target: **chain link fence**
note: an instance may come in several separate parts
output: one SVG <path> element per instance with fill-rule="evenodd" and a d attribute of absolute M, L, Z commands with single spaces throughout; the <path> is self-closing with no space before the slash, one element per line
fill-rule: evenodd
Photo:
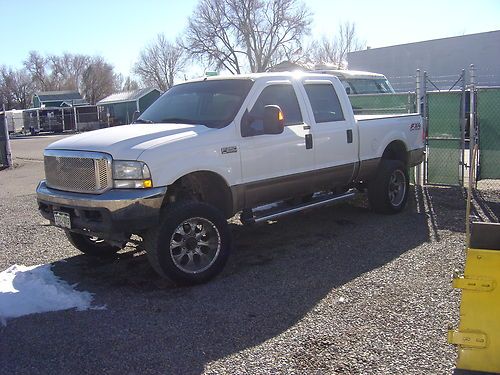
<path fill-rule="evenodd" d="M 470 101 L 470 145 L 469 149 L 471 165 L 468 181 L 468 201 L 467 222 L 469 226 L 472 221 L 499 223 L 500 219 L 500 87 L 478 87 L 475 83 L 475 72 L 471 68 Z"/>
<path fill-rule="evenodd" d="M 414 92 L 407 92 L 409 93 L 383 94 L 363 94 L 349 95 L 352 107 L 355 114 L 366 115 L 401 114 L 417 112 L 416 96 Z"/>
<path fill-rule="evenodd" d="M 54 132 L 79 131 L 94 130 L 105 126 L 106 124 L 99 120 L 98 114 L 96 106 L 83 106 L 79 107 L 59 108 L 35 108 L 24 110 L 23 114 L 24 126 L 24 132 L 29 132 L 32 134 L 43 132 Z"/>
<path fill-rule="evenodd" d="M 466 213 L 467 229 L 472 221 L 492 222 L 496 223 L 500 222 L 500 87 L 487 87 L 488 75 L 478 75 L 472 65 L 467 75 L 465 70 L 455 75 L 434 77 L 418 70 L 416 76 L 400 77 L 400 82 L 396 81 L 394 86 L 405 85 L 413 78 L 415 83 L 416 92 L 389 94 L 357 95 L 349 95 L 355 114 L 379 115 L 418 112 L 422 114 L 426 136 L 426 158 L 421 172 L 417 169 L 412 174 L 412 179 L 418 183 L 421 179 L 425 185 L 454 186 L 465 189 L 468 209 Z"/>

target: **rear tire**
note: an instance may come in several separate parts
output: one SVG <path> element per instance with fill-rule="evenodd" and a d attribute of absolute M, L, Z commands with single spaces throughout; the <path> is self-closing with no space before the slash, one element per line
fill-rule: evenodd
<path fill-rule="evenodd" d="M 183 201 L 170 204 L 165 210 L 160 224 L 146 233 L 144 237 L 144 244 L 148 258 L 152 266 L 159 275 L 180 284 L 196 284 L 203 283 L 213 278 L 223 270 L 231 249 L 231 234 L 226 220 L 220 211 L 207 204 L 194 201 Z"/>
<path fill-rule="evenodd" d="M 113 256 L 120 250 L 120 247 L 114 246 L 103 240 L 96 237 L 87 236 L 82 234 L 76 233 L 69 231 L 65 231 L 68 239 L 72 245 L 83 253 L 91 256 L 105 258 Z"/>
<path fill-rule="evenodd" d="M 408 172 L 403 162 L 396 160 L 382 160 L 378 169 L 376 178 L 368 184 L 368 197 L 370 205 L 375 212 L 386 214 L 394 214 L 403 210 L 407 202 L 409 186 L 409 181 Z"/>

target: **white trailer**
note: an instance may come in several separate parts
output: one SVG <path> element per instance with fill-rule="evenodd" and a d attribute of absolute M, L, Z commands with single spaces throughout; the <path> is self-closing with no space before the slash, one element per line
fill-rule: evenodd
<path fill-rule="evenodd" d="M 9 134 L 10 133 L 19 133 L 23 131 L 25 129 L 24 112 L 23 110 L 11 110 L 5 112 L 5 118 L 7 125 Z"/>

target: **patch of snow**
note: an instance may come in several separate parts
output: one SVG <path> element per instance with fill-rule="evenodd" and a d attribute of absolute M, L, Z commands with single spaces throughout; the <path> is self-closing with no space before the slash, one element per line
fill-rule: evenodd
<path fill-rule="evenodd" d="M 62 280 L 53 273 L 51 264 L 34 266 L 14 265 L 5 270 L 0 273 L 0 320 L 4 326 L 7 318 L 14 318 L 30 314 L 70 309 L 75 308 L 80 311 L 91 308 L 92 294 L 88 292 L 75 290 L 73 286 Z"/>

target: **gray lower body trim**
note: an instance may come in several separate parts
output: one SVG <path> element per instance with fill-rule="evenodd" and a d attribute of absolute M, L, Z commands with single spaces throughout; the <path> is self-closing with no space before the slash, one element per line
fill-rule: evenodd
<path fill-rule="evenodd" d="M 316 170 L 284 176 L 238 185 L 231 187 L 235 211 L 238 211 L 244 208 L 251 208 L 259 205 L 309 194 L 318 191 L 332 189 L 336 187 L 345 186 L 349 185 L 352 181 L 353 175 L 358 163 L 351 163 L 349 164 Z"/>
<path fill-rule="evenodd" d="M 379 166 L 381 158 L 375 158 L 371 159 L 365 160 L 360 161 L 358 174 L 357 175 L 355 179 L 356 182 L 365 182 L 370 180 L 375 176 Z"/>
<path fill-rule="evenodd" d="M 410 150 L 408 153 L 408 166 L 411 167 L 415 166 L 423 162 L 425 157 L 425 148 L 421 148 L 421 149 Z"/>

